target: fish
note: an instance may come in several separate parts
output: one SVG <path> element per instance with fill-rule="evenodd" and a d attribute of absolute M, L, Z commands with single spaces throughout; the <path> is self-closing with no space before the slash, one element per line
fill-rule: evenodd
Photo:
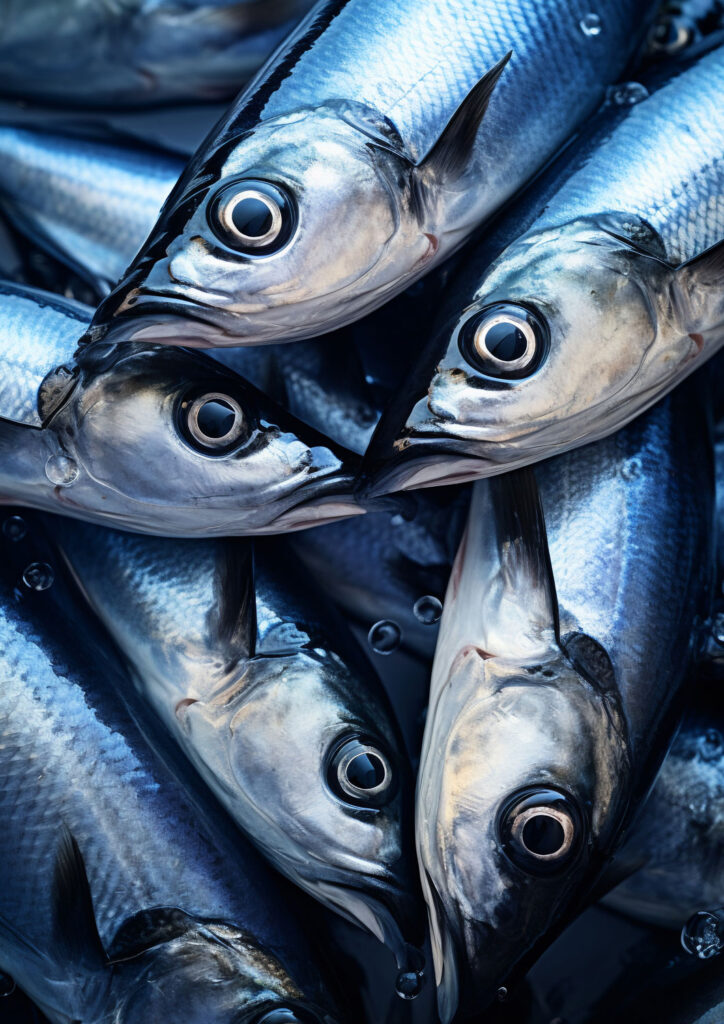
<path fill-rule="evenodd" d="M 308 933 L 302 931 L 294 900 L 231 826 L 204 787 L 196 784 L 148 713 L 133 700 L 132 684 L 104 637 L 64 583 L 59 566 L 32 561 L 38 552 L 20 514 L 12 515 L 12 531 L 4 526 L 0 602 L 0 661 L 3 684 L 0 699 L 0 800 L 4 822 L 0 847 L 4 882 L 0 899 L 0 969 L 11 976 L 53 1024 L 75 1021 L 152 1021 L 169 1015 L 177 1019 L 268 1024 L 277 1019 L 302 1024 L 332 1023 L 332 1002 Z"/>
<path fill-rule="evenodd" d="M 392 622 L 399 628 L 401 646 L 421 659 L 433 659 L 437 637 L 437 626 L 452 565 L 464 524 L 469 494 L 444 488 L 437 492 L 411 494 L 410 506 L 399 510 L 371 510 L 361 517 L 295 534 L 290 543 L 297 555 L 331 600 L 367 634 L 380 621 Z"/>
<path fill-rule="evenodd" d="M 432 675 L 417 794 L 416 827 L 418 858 L 431 928 L 439 1011 L 443 1024 L 475 1015 L 501 990 L 508 991 L 519 975 L 583 905 L 619 842 L 630 814 L 648 791 L 677 725 L 687 673 L 696 653 L 711 599 L 713 492 L 712 439 L 705 378 L 700 375 L 617 435 L 536 466 L 481 481 L 474 486 L 469 518 L 446 593 Z"/>
<path fill-rule="evenodd" d="M 425 0 L 320 0 L 242 93 L 192 157 L 127 274 L 97 311 L 89 338 L 122 335 L 126 340 L 205 347 L 298 340 L 329 332 L 382 305 L 448 257 L 558 150 L 575 128 L 598 106 L 608 85 L 620 76 L 655 10 L 653 0 L 547 0 L 546 4 L 527 0 L 466 0 L 444 5 Z"/>
<path fill-rule="evenodd" d="M 230 99 L 262 64 L 311 5 L 311 0 L 130 0 L 111 4 L 98 0 L 66 0 L 61 4 L 40 1 L 27 4 L 4 0 L 0 7 L 4 31 L 0 48 L 0 92 L 7 96 L 65 106 L 92 107 L 136 107 L 193 101 Z"/>
<path fill-rule="evenodd" d="M 724 84 L 724 48 L 676 66 L 674 75 L 616 86 L 600 114 L 471 256 L 449 294 L 425 352 L 409 375 L 409 384 L 383 416 L 370 445 L 365 471 L 368 494 L 475 479 L 530 464 L 613 433 L 652 405 L 717 351 L 724 339 L 724 205 L 720 200 L 724 178 L 724 121 L 717 101 Z"/>
<path fill-rule="evenodd" d="M 707 702 L 702 695 L 688 711 L 646 801 L 634 820 L 625 843 L 614 859 L 611 871 L 626 876 L 604 899 L 605 905 L 645 923 L 680 930 L 693 915 L 707 908 L 717 908 L 722 902 L 721 880 L 724 861 L 724 725 L 716 699 Z"/>
<path fill-rule="evenodd" d="M 229 814 L 272 865 L 315 898 L 390 946 L 403 974 L 420 958 L 409 947 L 422 944 L 424 930 L 411 837 L 413 782 L 398 727 L 381 685 L 346 629 L 295 564 L 293 554 L 279 544 L 239 538 L 193 541 L 145 537 L 47 516 L 44 529 L 86 600 L 122 653 L 145 705 L 153 710 Z"/>
<path fill-rule="evenodd" d="M 144 533 L 195 537 L 283 532 L 364 511 L 351 496 L 358 459 L 281 410 L 245 380 L 201 354 L 169 347 L 76 345 L 88 322 L 88 309 L 55 296 L 6 283 L 0 287 L 3 326 L 0 371 L 0 500 Z"/>

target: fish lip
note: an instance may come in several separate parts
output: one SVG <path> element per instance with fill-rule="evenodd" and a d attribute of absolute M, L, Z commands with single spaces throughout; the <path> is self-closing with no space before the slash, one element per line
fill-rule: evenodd
<path fill-rule="evenodd" d="M 374 456 L 368 452 L 364 458 L 356 490 L 360 501 L 366 503 L 391 493 L 464 483 L 505 472 L 512 468 L 511 463 L 499 463 L 483 455 L 470 451 L 468 447 L 444 437 L 412 438 L 409 445 L 381 460 L 373 468 Z"/>

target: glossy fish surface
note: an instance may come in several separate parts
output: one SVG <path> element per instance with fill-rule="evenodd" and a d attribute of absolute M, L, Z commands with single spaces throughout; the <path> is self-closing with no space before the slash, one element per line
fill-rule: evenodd
<path fill-rule="evenodd" d="M 55 518 L 46 525 L 83 593 L 124 654 L 145 703 L 152 708 L 234 820 L 274 866 L 315 897 L 391 946 L 401 967 L 407 965 L 407 942 L 421 942 L 413 851 L 404 838 L 410 834 L 413 785 L 397 727 L 382 688 L 346 630 L 294 568 L 292 553 L 273 545 L 233 539 L 189 542 L 119 533 Z"/>
<path fill-rule="evenodd" d="M 355 459 L 287 414 L 241 378 L 206 357 L 183 350 L 137 346 L 76 346 L 87 320 L 87 311 L 77 304 L 17 286 L 4 285 L 0 301 L 6 310 L 0 344 L 9 355 L 5 363 L 0 352 L 0 493 L 7 504 L 13 502 L 141 532 L 183 536 L 204 536 L 283 532 L 362 511 L 351 496 Z"/>
<path fill-rule="evenodd" d="M 620 75 L 656 6 L 646 0 L 544 1 L 462 0 L 442 5 L 428 0 L 321 0 L 243 93 L 194 156 L 166 204 L 159 221 L 126 276 L 95 317 L 95 334 L 106 332 L 119 318 L 130 321 L 132 339 L 207 347 L 293 340 L 330 331 L 381 305 L 448 256 L 561 146 L 569 134 L 601 102 L 606 86 Z"/>
<path fill-rule="evenodd" d="M 229 98 L 251 76 L 311 5 L 308 0 L 128 0 L 109 3 L 102 0 L 33 0 L 28 3 L 4 0 L 0 7 L 4 35 L 0 44 L 0 93 L 73 107 L 136 106 Z"/>
<path fill-rule="evenodd" d="M 473 254 L 451 293 L 425 358 L 411 376 L 415 381 L 392 409 L 371 445 L 370 464 L 374 490 L 391 490 L 491 475 L 605 436 L 640 414 L 717 351 L 724 338 L 724 308 L 721 301 L 724 230 L 724 118 L 719 101 L 724 84 L 724 48 L 685 64 L 662 84 L 625 83 L 613 90 L 604 109 L 500 225 L 495 237 Z"/>
<path fill-rule="evenodd" d="M 675 728 L 682 687 L 709 598 L 713 488 L 709 427 L 700 377 L 618 435 L 542 465 L 476 484 L 468 524 L 448 586 L 434 664 L 417 799 L 418 855 L 431 925 L 441 1019 L 473 1015 L 520 971 L 582 903 L 616 845 L 629 814 L 650 785 Z"/>
<path fill-rule="evenodd" d="M 15 541 L 5 529 L 0 607 L 0 736 L 3 886 L 0 896 L 0 965 L 54 1022 L 159 1020 L 168 1015 L 185 1022 L 262 1022 L 272 1010 L 286 1008 L 291 1022 L 332 1021 L 318 1005 L 325 996 L 288 897 L 283 905 L 271 896 L 281 883 L 274 880 L 180 763 L 144 709 L 133 704 L 132 685 L 105 642 L 50 564 L 42 563 L 43 582 L 33 587 L 15 579 L 16 568 L 38 553 L 14 517 Z"/>

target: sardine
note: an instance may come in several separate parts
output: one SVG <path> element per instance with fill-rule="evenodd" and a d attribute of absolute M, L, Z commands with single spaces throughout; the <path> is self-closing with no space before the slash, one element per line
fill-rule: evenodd
<path fill-rule="evenodd" d="M 53 1023 L 162 1020 L 266 1023 L 279 1018 L 304 1024 L 331 1020 L 308 941 L 295 921 L 292 901 L 218 810 L 207 790 L 196 784 L 143 708 L 133 702 L 132 686 L 101 636 L 49 564 L 34 562 L 15 570 L 36 555 L 14 516 L 11 530 L 5 528 L 0 603 L 0 804 L 4 812 L 0 851 L 4 879 L 0 892 L 0 968 L 15 979 Z"/>
<path fill-rule="evenodd" d="M 381 422 L 369 452 L 370 493 L 487 476 L 539 460 L 610 434 L 649 407 L 714 353 L 724 341 L 724 117 L 720 101 L 724 85 L 724 48 L 693 62 L 650 94 L 640 82 L 618 85 L 590 129 L 520 203 L 468 263 L 405 394 Z"/>
<path fill-rule="evenodd" d="M 261 65 L 311 5 L 311 0 L 125 0 L 116 4 L 97 0 L 31 0 L 27 2 L 4 0 L 0 5 L 3 30 L 0 48 L 0 93 L 16 97 L 79 107 L 157 105 L 163 103 L 230 98 Z"/>
<path fill-rule="evenodd" d="M 327 332 L 379 306 L 442 261 L 549 159 L 602 98 L 606 86 L 619 77 L 657 5 L 650 0 L 513 0 L 460 0 L 452 5 L 423 0 L 320 0 L 231 108 L 192 159 L 165 206 L 161 218 L 124 279 L 96 314 L 93 336 L 121 327 L 125 339 L 208 347 L 294 340 Z"/>
<path fill-rule="evenodd" d="M 151 706 L 231 816 L 274 866 L 313 896 L 390 945 L 402 971 L 409 971 L 409 943 L 421 945 L 423 931 L 418 908 L 413 849 L 406 849 L 411 823 L 413 782 L 396 722 L 379 682 L 343 625 L 295 569 L 293 555 L 279 546 L 234 539 L 191 542 L 126 534 L 52 517 L 46 526 L 87 600 L 122 651 L 145 703 Z"/>
<path fill-rule="evenodd" d="M 536 955 L 584 900 L 615 847 L 629 814 L 649 788 L 675 727 L 684 679 L 710 598 L 712 552 L 713 479 L 708 419 L 701 376 L 615 437 L 537 466 L 538 493 L 531 468 L 476 484 L 469 519 L 447 590 L 433 672 L 417 799 L 418 855 L 431 926 L 442 1021 L 480 1009 Z"/>
<path fill-rule="evenodd" d="M 0 493 L 5 503 L 16 503 L 141 532 L 181 536 L 204 536 L 284 532 L 363 511 L 350 496 L 357 459 L 280 409 L 240 377 L 201 354 L 166 347 L 85 345 L 77 351 L 77 342 L 87 324 L 88 309 L 43 293 L 3 284 L 0 293 L 3 326 L 0 353 Z"/>

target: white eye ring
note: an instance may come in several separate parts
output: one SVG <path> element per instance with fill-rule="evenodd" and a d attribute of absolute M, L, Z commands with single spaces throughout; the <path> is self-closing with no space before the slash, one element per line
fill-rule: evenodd
<path fill-rule="evenodd" d="M 573 845 L 575 837 L 573 819 L 565 812 L 556 807 L 534 806 L 525 809 L 516 815 L 511 828 L 510 836 L 528 856 L 544 862 L 554 861 L 569 853 Z M 563 837 L 560 847 L 556 850 L 546 854 L 537 853 L 529 848 L 524 839 L 524 832 L 526 824 L 535 817 L 547 817 L 553 819 L 562 829 Z"/>
<path fill-rule="evenodd" d="M 231 397 L 224 393 L 206 393 L 195 399 L 189 408 L 187 416 L 187 425 L 189 433 L 195 441 L 205 448 L 222 448 L 236 441 L 241 435 L 244 423 L 244 416 L 241 406 Z M 223 436 L 213 437 L 205 433 L 199 423 L 199 415 L 204 406 L 211 401 L 222 403 L 233 412 L 234 417 L 229 429 Z"/>
<path fill-rule="evenodd" d="M 234 194 L 222 204 L 218 210 L 218 215 L 221 226 L 228 234 L 239 239 L 245 247 L 252 249 L 260 249 L 272 244 L 278 237 L 282 229 L 282 211 L 274 199 L 263 192 L 253 188 L 246 188 Z M 238 228 L 234 222 L 233 214 L 238 204 L 247 199 L 253 199 L 263 204 L 271 215 L 271 225 L 264 235 L 256 236 L 247 235 Z"/>
<path fill-rule="evenodd" d="M 388 789 L 392 779 L 391 768 L 385 756 L 376 748 L 368 744 L 359 742 L 352 742 L 343 748 L 336 767 L 337 780 L 343 791 L 349 796 L 355 799 L 367 799 L 379 796 Z M 376 761 L 382 766 L 384 773 L 382 779 L 376 786 L 368 788 L 361 788 L 352 783 L 348 775 L 348 771 L 353 761 L 359 756 L 366 756 Z"/>
<path fill-rule="evenodd" d="M 491 362 L 502 370 L 509 372 L 524 369 L 535 356 L 537 343 L 535 332 L 526 319 L 515 317 L 508 312 L 501 312 L 483 320 L 475 330 L 473 341 L 475 349 L 480 357 Z M 526 345 L 524 353 L 516 359 L 507 361 L 498 358 L 487 346 L 487 338 L 491 330 L 501 324 L 508 324 L 513 326 L 523 334 Z"/>

